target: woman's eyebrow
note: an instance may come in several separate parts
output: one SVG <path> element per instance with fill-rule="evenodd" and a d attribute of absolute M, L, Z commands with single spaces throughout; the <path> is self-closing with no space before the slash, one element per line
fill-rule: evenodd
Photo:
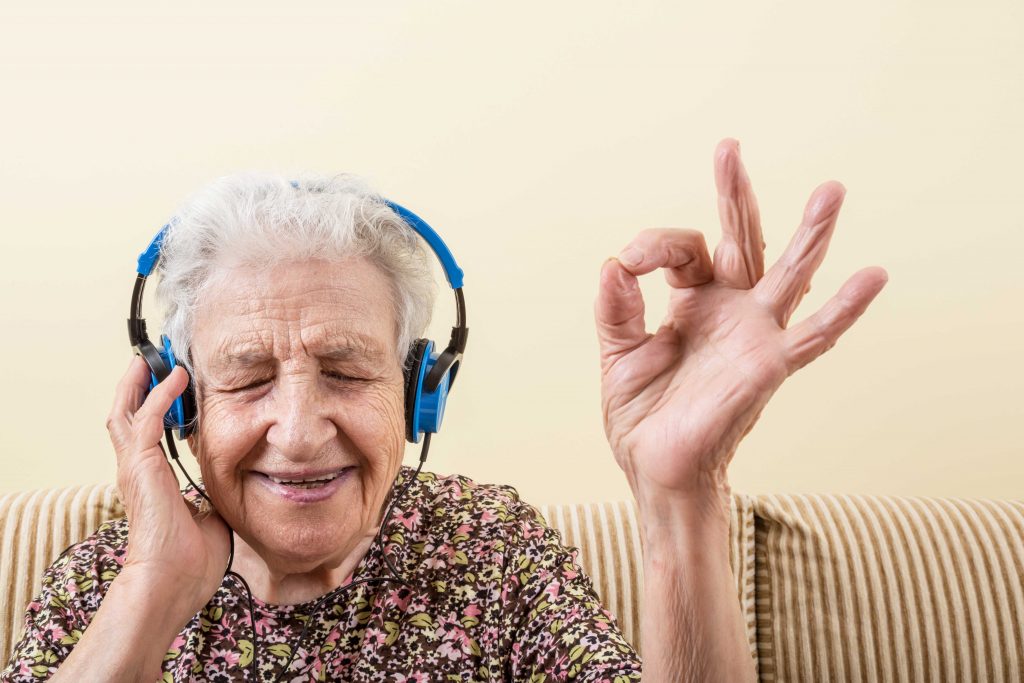
<path fill-rule="evenodd" d="M 362 358 L 373 361 L 382 359 L 385 355 L 378 345 L 365 339 L 358 339 L 352 343 L 336 344 L 314 354 L 317 358 L 324 360 L 343 361 Z M 253 350 L 251 351 L 238 351 L 228 352 L 217 357 L 213 364 L 213 368 L 252 367 L 272 363 L 274 359 L 273 355 L 263 350 Z"/>
<path fill-rule="evenodd" d="M 315 355 L 322 360 L 328 360 L 343 361 L 355 358 L 362 358 L 370 360 L 377 360 L 383 357 L 383 353 L 377 345 L 361 342 L 351 345 L 347 345 L 333 346 Z"/>
<path fill-rule="evenodd" d="M 212 364 L 215 369 L 238 367 L 251 367 L 266 364 L 273 361 L 273 356 L 263 351 L 238 351 L 236 352 L 229 352 L 216 357 Z"/>

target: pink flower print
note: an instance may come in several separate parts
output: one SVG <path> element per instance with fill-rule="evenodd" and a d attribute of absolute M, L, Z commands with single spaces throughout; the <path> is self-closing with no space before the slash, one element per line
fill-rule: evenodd
<path fill-rule="evenodd" d="M 256 627 L 258 634 L 262 637 L 272 633 L 275 633 L 279 624 L 278 619 L 271 614 L 265 614 L 257 618 Z"/>
<path fill-rule="evenodd" d="M 500 632 L 497 626 L 493 625 L 488 625 L 484 630 L 483 639 L 489 642 L 496 642 L 500 636 Z"/>
<path fill-rule="evenodd" d="M 474 603 L 470 603 L 463 611 L 464 616 L 476 617 L 480 616 L 482 612 L 478 605 Z"/>
<path fill-rule="evenodd" d="M 445 657 L 453 661 L 458 660 L 462 654 L 462 649 L 450 642 L 445 641 L 438 647 L 437 651 L 440 656 Z"/>
<path fill-rule="evenodd" d="M 398 518 L 400 522 L 406 529 L 411 530 L 420 523 L 422 516 L 420 508 L 416 508 L 407 513 L 403 512 Z"/>
<path fill-rule="evenodd" d="M 471 654 L 470 638 L 463 627 L 456 619 L 454 614 L 450 614 L 439 619 L 439 628 L 435 635 L 440 635 L 445 643 L 451 643 L 458 646 L 458 650 L 465 654 Z"/>
<path fill-rule="evenodd" d="M 522 535 L 524 539 L 540 538 L 544 536 L 545 528 L 539 525 L 534 525 L 524 523 L 520 525 Z"/>
<path fill-rule="evenodd" d="M 441 558 L 436 556 L 433 556 L 423 561 L 423 566 L 430 569 L 442 569 L 446 567 L 447 563 Z"/>
<path fill-rule="evenodd" d="M 407 587 L 403 587 L 391 591 L 388 595 L 387 600 L 387 604 L 394 606 L 403 612 L 407 610 L 412 598 L 412 593 Z"/>
<path fill-rule="evenodd" d="M 413 672 L 407 676 L 403 674 L 396 674 L 395 683 L 429 683 L 429 680 L 426 674 L 419 672 Z"/>
<path fill-rule="evenodd" d="M 560 594 L 561 584 L 557 581 L 550 583 L 545 589 L 543 593 L 549 596 L 552 601 L 557 600 Z"/>
<path fill-rule="evenodd" d="M 67 633 L 59 624 L 49 624 L 43 629 L 47 640 L 52 641 L 58 641 L 67 635 Z"/>
<path fill-rule="evenodd" d="M 224 669 L 229 667 L 233 667 L 237 664 L 240 657 L 239 653 L 230 649 L 222 648 L 214 648 L 211 652 L 211 663 L 217 666 L 218 669 Z"/>
<path fill-rule="evenodd" d="M 364 642 L 369 645 L 378 646 L 383 645 L 386 639 L 386 634 L 378 629 L 372 628 L 374 629 L 367 629 L 364 636 Z"/>
<path fill-rule="evenodd" d="M 480 522 L 484 524 L 489 523 L 494 521 L 498 518 L 496 513 L 491 509 L 485 509 L 480 516 Z"/>

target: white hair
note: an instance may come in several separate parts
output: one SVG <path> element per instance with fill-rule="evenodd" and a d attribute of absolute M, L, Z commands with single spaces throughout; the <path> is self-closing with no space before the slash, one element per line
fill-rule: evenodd
<path fill-rule="evenodd" d="M 293 180 L 273 174 L 249 172 L 225 176 L 204 187 L 183 204 L 170 222 L 160 253 L 156 298 L 163 311 L 163 331 L 170 339 L 177 359 L 193 374 L 191 349 L 196 308 L 202 293 L 222 276 L 228 265 L 268 267 L 282 262 L 320 258 L 338 260 L 355 256 L 365 257 L 387 275 L 391 283 L 391 307 L 396 322 L 397 360 L 401 365 L 412 342 L 423 335 L 431 317 L 437 287 L 431 271 L 432 257 L 423 239 L 399 217 L 363 179 L 348 173 L 336 176 L 302 175 Z"/>

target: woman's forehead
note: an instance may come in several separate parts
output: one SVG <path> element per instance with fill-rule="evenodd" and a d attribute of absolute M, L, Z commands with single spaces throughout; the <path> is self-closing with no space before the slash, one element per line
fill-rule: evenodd
<path fill-rule="evenodd" d="M 318 261 L 289 264 L 263 270 L 252 268 L 232 269 L 200 298 L 193 337 L 197 347 L 209 349 L 215 356 L 245 362 L 254 362 L 280 351 L 282 347 L 301 346 L 308 352 L 328 359 L 341 360 L 361 356 L 371 360 L 388 355 L 395 341 L 395 319 L 388 280 L 380 270 L 363 259 L 341 270 Z"/>

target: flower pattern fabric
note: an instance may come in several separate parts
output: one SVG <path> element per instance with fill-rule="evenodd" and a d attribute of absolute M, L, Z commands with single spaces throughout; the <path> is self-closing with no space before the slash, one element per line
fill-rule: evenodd
<path fill-rule="evenodd" d="M 614 683 L 640 680 L 640 662 L 634 649 L 625 640 L 611 614 L 601 606 L 591 582 L 576 562 L 576 550 L 562 546 L 558 532 L 547 526 L 535 508 L 521 501 L 513 487 L 478 484 L 465 477 L 420 473 L 396 507 L 381 534 L 358 565 L 346 589 L 325 600 L 311 616 L 318 600 L 295 605 L 273 605 L 253 598 L 257 636 L 254 641 L 247 594 L 228 576 L 206 606 L 188 622 L 171 644 L 163 662 L 163 681 L 248 681 L 254 655 L 263 681 L 385 681 L 397 683 L 432 683 L 436 681 L 608 681 Z M 45 679 L 52 675 L 77 643 L 124 563 L 128 529 L 125 518 L 103 524 L 91 537 L 67 549 L 44 574 L 41 594 L 27 607 L 24 636 L 0 679 L 5 683 Z M 386 554 L 407 585 L 390 579 L 360 584 L 363 579 L 392 577 L 381 555 Z M 398 492 L 415 471 L 404 466 L 391 492 Z"/>

